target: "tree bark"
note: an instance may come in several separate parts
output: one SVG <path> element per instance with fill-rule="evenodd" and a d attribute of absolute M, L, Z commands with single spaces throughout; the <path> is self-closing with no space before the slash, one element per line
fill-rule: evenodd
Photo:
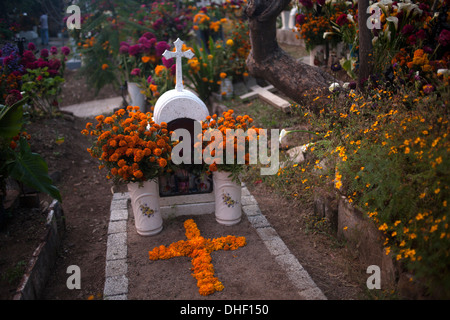
<path fill-rule="evenodd" d="M 340 82 L 323 70 L 315 66 L 311 66 L 301 62 L 297 61 L 280 48 L 277 42 L 276 35 L 276 18 L 291 0 L 249 0 L 246 10 L 246 14 L 249 20 L 249 26 L 251 47 L 251 51 L 246 62 L 249 72 L 252 76 L 265 79 L 275 87 L 291 99 L 300 104 L 309 101 L 311 96 L 317 94 L 323 93 L 332 82 Z"/>
<path fill-rule="evenodd" d="M 370 57 L 370 53 L 372 53 L 372 35 L 371 31 L 367 26 L 367 21 L 370 15 L 366 12 L 369 6 L 369 0 L 360 0 L 358 3 L 358 14 L 359 36 L 359 60 L 358 81 L 360 89 L 363 89 L 363 82 L 367 80 L 372 70 L 372 65 Z"/>

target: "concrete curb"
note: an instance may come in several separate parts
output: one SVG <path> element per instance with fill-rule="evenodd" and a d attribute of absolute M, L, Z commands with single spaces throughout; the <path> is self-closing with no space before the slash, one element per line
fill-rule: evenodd
<path fill-rule="evenodd" d="M 128 291 L 127 264 L 127 231 L 128 209 L 127 210 L 129 195 L 128 193 L 115 193 L 111 202 L 110 213 L 110 219 L 108 229 L 108 235 L 106 256 L 105 281 L 103 296 L 105 300 L 127 300 Z"/>
<path fill-rule="evenodd" d="M 306 300 L 325 300 L 327 299 L 323 293 L 317 286 L 307 272 L 288 248 L 268 221 L 259 208 L 256 200 L 251 194 L 244 184 L 242 190 L 242 209 L 269 251 L 274 256 L 276 261 L 285 272 L 292 283 L 297 289 L 300 296 Z M 115 193 L 112 198 L 110 213 L 111 211 L 108 233 L 105 274 L 104 299 L 111 300 L 127 300 L 128 296 L 127 259 L 127 230 L 128 210 L 127 210 L 129 195 L 128 193 Z"/>

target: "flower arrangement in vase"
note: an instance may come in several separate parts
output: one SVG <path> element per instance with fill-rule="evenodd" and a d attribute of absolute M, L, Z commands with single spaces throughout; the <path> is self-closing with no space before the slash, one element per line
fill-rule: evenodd
<path fill-rule="evenodd" d="M 104 168 L 108 170 L 107 177 L 117 183 L 126 183 L 130 194 L 137 232 L 142 235 L 154 235 L 162 230 L 162 218 L 160 213 L 158 185 L 156 181 L 157 177 L 170 170 L 171 151 L 176 142 L 170 141 L 170 134 L 165 123 L 157 124 L 152 120 L 152 114 L 140 112 L 138 107 L 128 106 L 126 110 L 121 108 L 111 116 L 106 117 L 102 115 L 96 117 L 98 123 L 95 127 L 89 122 L 81 133 L 95 137 L 93 146 L 87 150 L 92 156 L 100 161 L 100 169 Z"/>

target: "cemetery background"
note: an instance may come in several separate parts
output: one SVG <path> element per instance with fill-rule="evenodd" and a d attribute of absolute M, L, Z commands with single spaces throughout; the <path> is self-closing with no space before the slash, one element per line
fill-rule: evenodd
<path fill-rule="evenodd" d="M 48 129 L 48 133 L 40 128 L 41 124 L 36 123 L 38 141 L 45 141 L 37 144 L 43 147 L 41 151 L 51 167 L 57 168 L 60 164 L 63 171 L 74 177 L 73 182 L 62 178 L 59 186 L 68 199 L 72 199 L 77 212 L 73 215 L 69 213 L 67 220 L 71 221 L 68 230 L 68 241 L 62 255 L 64 262 L 57 267 L 56 276 L 50 281 L 46 297 L 50 299 L 64 297 L 71 299 L 76 294 L 76 299 L 100 298 L 103 290 L 103 278 L 99 273 L 104 270 L 104 257 L 94 252 L 105 245 L 107 212 L 102 213 L 109 202 L 101 203 L 100 197 L 92 197 L 93 193 L 83 181 L 94 181 L 96 192 L 104 192 L 106 199 L 110 194 L 109 186 L 103 185 L 103 176 L 96 171 L 96 164 L 81 151 L 85 146 L 80 145 L 79 154 L 74 147 L 79 141 L 78 134 L 83 122 L 66 114 L 62 116 L 63 122 L 54 121 Z M 269 183 L 265 178 L 264 182 L 250 175 L 248 177 L 249 188 L 264 208 L 264 213 L 314 279 L 329 298 L 359 298 L 364 290 L 366 276 L 364 267 L 358 266 L 356 252 L 352 252 L 326 233 L 326 224 L 314 217 L 311 197 L 306 204 L 292 201 L 292 197 L 299 197 L 296 192 L 287 197 L 288 190 L 282 190 L 282 196 L 273 193 L 273 184 L 279 187 L 281 183 Z M 222 102 L 226 105 L 245 114 L 250 114 L 265 127 L 277 127 L 304 128 L 304 124 L 295 121 L 279 112 L 275 112 L 272 107 L 256 100 L 249 103 L 236 104 L 235 100 Z M 80 268 L 88 271 L 82 273 L 84 286 L 82 291 L 68 292 L 64 282 L 67 278 L 66 269 L 68 259 L 72 259 L 74 265 L 81 260 L 88 262 Z M 296 227 L 292 226 L 292 209 L 301 211 Z M 291 145 L 303 144 L 309 137 L 299 135 L 298 140 L 294 138 Z M 88 98 L 86 86 L 81 85 L 81 93 L 72 96 Z M 94 211 L 97 219 L 87 228 L 84 222 L 91 219 Z M 84 163 L 73 171 L 73 164 L 79 162 L 82 158 Z M 280 213 L 279 202 L 290 209 Z M 329 256 L 335 265 L 321 263 L 324 259 L 329 260 Z M 352 261 L 353 272 L 348 270 L 348 261 Z M 339 79 L 348 79 L 342 71 Z M 299 242 L 309 243 L 305 246 L 297 246 Z M 336 266 L 339 266 L 340 273 L 335 274 Z M 66 137 L 61 144 L 60 135 Z M 274 112 L 280 122 L 274 120 Z M 89 196 L 93 198 L 92 202 L 86 200 Z M 82 83 L 71 80 L 71 84 Z M 19 263 L 16 270 L 20 271 L 21 266 Z M 73 145 L 66 143 L 73 140 Z M 281 173 L 280 182 L 284 179 Z M 109 95 L 103 91 L 104 97 Z M 76 97 L 77 103 L 82 101 Z M 259 111 L 251 114 L 251 110 Z M 60 155 L 68 155 L 59 159 Z M 34 131 L 32 125 L 29 130 Z"/>

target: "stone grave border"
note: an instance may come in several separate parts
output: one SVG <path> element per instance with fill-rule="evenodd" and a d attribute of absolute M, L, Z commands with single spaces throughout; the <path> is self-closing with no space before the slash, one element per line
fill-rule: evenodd
<path fill-rule="evenodd" d="M 327 299 L 323 293 L 317 286 L 307 272 L 288 248 L 268 221 L 261 211 L 256 200 L 243 183 L 242 185 L 242 209 L 249 221 L 256 231 L 269 251 L 274 257 L 276 261 L 285 272 L 292 283 L 297 289 L 300 297 L 307 300 L 325 300 Z M 123 193 L 114 193 L 110 209 L 110 219 L 108 229 L 108 233 L 105 274 L 105 282 L 103 296 L 105 300 L 128 300 L 128 282 L 127 273 L 128 269 L 127 260 L 127 228 L 129 197 L 128 192 Z"/>
<path fill-rule="evenodd" d="M 40 299 L 43 290 L 58 256 L 58 252 L 61 247 L 65 230 L 65 218 L 63 210 L 60 203 L 56 200 L 54 200 L 49 207 L 45 228 L 47 229 L 46 233 L 41 242 L 34 251 L 19 285 L 13 298 L 13 300 L 33 300 Z"/>

